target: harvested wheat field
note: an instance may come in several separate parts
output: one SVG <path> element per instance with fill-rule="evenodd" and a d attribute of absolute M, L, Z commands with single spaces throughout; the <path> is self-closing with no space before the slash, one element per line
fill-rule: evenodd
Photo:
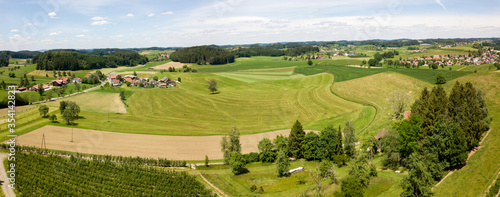
<path fill-rule="evenodd" d="M 170 62 L 163 64 L 153 67 L 151 67 L 152 69 L 161 70 L 166 70 L 170 67 L 177 68 L 181 68 L 185 65 L 189 66 L 189 64 L 185 63 L 176 62 L 170 61 Z"/>
<path fill-rule="evenodd" d="M 154 158 L 165 158 L 179 160 L 203 160 L 206 154 L 211 159 L 222 159 L 223 157 L 220 148 L 220 142 L 223 136 L 165 136 L 119 133 L 75 128 L 73 134 L 74 141 L 71 143 L 72 128 L 53 126 L 48 125 L 34 131 L 18 137 L 18 144 L 25 146 L 32 146 L 39 147 L 44 133 L 45 139 L 48 149 L 62 150 L 83 153 L 106 155 L 125 156 L 136 156 Z M 257 146 L 260 140 L 266 137 L 272 140 L 279 134 L 288 135 L 291 130 L 280 130 L 272 132 L 240 136 L 240 140 L 242 145 L 242 153 L 258 152 Z"/>

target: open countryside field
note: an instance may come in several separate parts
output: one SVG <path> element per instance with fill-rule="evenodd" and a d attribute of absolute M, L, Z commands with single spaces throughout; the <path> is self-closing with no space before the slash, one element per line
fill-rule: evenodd
<path fill-rule="evenodd" d="M 48 149 L 61 150 L 84 153 L 104 155 L 125 156 L 152 158 L 165 158 L 177 160 L 202 160 L 206 155 L 212 159 L 222 159 L 223 157 L 220 147 L 220 142 L 223 136 L 159 136 L 135 134 L 131 134 L 84 129 L 52 126 L 45 126 L 29 133 L 19 137 L 17 140 L 25 146 L 39 146 L 42 140 L 42 135 L 44 135 Z M 248 135 L 244 135 L 240 137 L 242 153 L 258 152 L 257 145 L 260 140 L 264 138 L 274 139 L 278 135 L 283 135 L 288 136 L 291 130 L 280 130 L 271 132 Z M 71 143 L 72 131 L 73 129 L 74 141 Z"/>
<path fill-rule="evenodd" d="M 339 116 L 362 111 L 363 105 L 347 101 L 336 96 L 329 89 L 333 81 L 333 76 L 329 74 L 322 74 L 294 79 L 278 80 L 270 80 L 259 82 L 249 83 L 212 74 L 168 73 L 168 76 L 174 79 L 181 76 L 182 82 L 178 88 L 160 89 L 145 89 L 129 88 L 133 93 L 127 101 L 128 105 L 128 114 L 109 114 L 110 122 L 106 121 L 108 114 L 92 112 L 82 110 L 81 116 L 86 118 L 78 120 L 79 127 L 91 129 L 98 128 L 99 130 L 129 133 L 164 135 L 205 135 L 226 134 L 229 129 L 236 126 L 242 134 L 258 133 L 290 128 L 295 120 L 299 120 L 305 124 L 321 121 L 325 124 L 334 124 L 325 121 Z M 219 85 L 219 94 L 210 94 L 206 88 L 206 81 L 212 78 L 218 79 Z M 80 105 L 97 105 L 93 99 L 82 99 Z M 348 120 L 344 119 L 334 123 L 341 124 Z M 368 112 L 367 116 L 373 115 Z M 148 126 L 144 127 L 146 121 Z M 362 127 L 367 125 L 358 125 Z"/>

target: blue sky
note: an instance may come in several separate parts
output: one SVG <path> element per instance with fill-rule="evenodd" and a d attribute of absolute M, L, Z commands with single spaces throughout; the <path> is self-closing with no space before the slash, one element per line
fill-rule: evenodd
<path fill-rule="evenodd" d="M 16 1 L 0 0 L 2 23 L 0 27 L 0 50 L 33 50 L 63 48 L 85 49 L 90 48 L 107 48 L 188 46 L 214 44 L 218 45 L 302 41 L 323 41 L 412 38 L 412 39 L 439 38 L 500 37 L 500 0 L 473 1 L 469 0 L 383 0 L 379 1 L 345 0 L 310 0 L 306 1 L 290 0 L 285 1 L 243 0 L 174 1 L 146 0 L 121 1 L 117 0 L 23 0 Z"/>

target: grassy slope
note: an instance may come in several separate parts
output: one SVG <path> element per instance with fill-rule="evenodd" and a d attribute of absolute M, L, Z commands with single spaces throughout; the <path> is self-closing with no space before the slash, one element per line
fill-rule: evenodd
<path fill-rule="evenodd" d="M 351 99 L 358 102 L 365 103 L 369 103 L 377 108 L 378 112 L 373 123 L 365 132 L 360 135 L 364 136 L 369 135 L 374 135 L 379 132 L 383 128 L 388 128 L 392 118 L 388 113 L 393 113 L 389 103 L 386 101 L 391 92 L 398 89 L 402 89 L 409 93 L 411 92 L 412 97 L 412 101 L 418 97 L 419 90 L 423 87 L 431 87 L 431 84 L 397 73 L 387 72 L 377 74 L 352 80 L 335 83 L 333 84 L 332 89 L 335 93 L 342 97 Z"/>
<path fill-rule="evenodd" d="M 500 82 L 500 73 L 491 73 L 487 74 L 476 74 L 460 78 L 455 80 L 462 82 L 470 81 L 479 86 L 484 90 L 487 91 L 486 97 L 490 114 L 493 118 L 491 125 L 491 131 L 483 142 L 482 146 L 470 159 L 466 166 L 455 172 L 441 183 L 434 191 L 437 196 L 476 196 L 483 195 L 486 190 L 500 170 L 500 142 L 500 112 Z M 452 81 L 446 84 L 447 89 L 450 89 L 454 82 Z"/>
<path fill-rule="evenodd" d="M 19 84 L 20 82 L 20 77 L 24 77 L 24 74 L 27 74 L 28 80 L 32 83 L 38 83 L 36 84 L 50 82 L 52 79 L 49 74 L 49 77 L 41 76 L 37 76 L 29 74 L 31 72 L 35 70 L 36 68 L 36 64 L 28 65 L 27 66 L 21 65 L 10 64 L 9 67 L 0 67 L 0 71 L 4 71 L 4 73 L 0 75 L 0 81 L 4 79 L 5 83 L 14 85 L 15 84 Z M 10 71 L 7 69 L 15 66 L 20 66 L 20 69 L 16 69 L 15 71 Z M 16 78 L 11 78 L 10 79 L 9 74 L 11 72 L 15 73 Z M 35 76 L 35 81 L 31 81 L 31 76 Z"/>

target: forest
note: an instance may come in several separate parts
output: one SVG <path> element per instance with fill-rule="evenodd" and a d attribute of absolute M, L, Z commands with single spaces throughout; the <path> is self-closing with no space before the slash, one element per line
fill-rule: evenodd
<path fill-rule="evenodd" d="M 281 56 L 285 55 L 290 56 L 297 56 L 302 55 L 309 52 L 319 52 L 319 48 L 314 46 L 300 46 L 292 48 L 285 50 L 276 49 L 276 47 L 271 47 L 274 45 L 271 45 L 267 47 L 258 46 L 254 46 L 246 48 L 240 48 L 242 47 L 237 48 L 234 52 L 237 57 L 241 57 L 262 56 Z"/>
<path fill-rule="evenodd" d="M 227 50 L 218 47 L 210 46 L 196 46 L 194 47 L 183 48 L 173 52 L 170 56 L 171 60 L 175 62 L 188 63 L 209 64 L 213 65 L 231 63 L 235 61 L 235 55 Z"/>
<path fill-rule="evenodd" d="M 144 56 L 132 51 L 121 50 L 119 51 L 114 51 L 108 55 L 104 55 L 103 56 L 104 52 L 97 52 L 93 53 L 99 55 L 92 55 L 92 51 L 90 54 L 81 54 L 76 52 L 62 51 L 50 51 L 39 54 L 33 57 L 33 63 L 37 63 L 37 70 L 84 70 L 106 68 L 110 67 L 125 66 L 135 66 L 139 64 L 144 64 L 148 62 L 148 59 Z"/>

